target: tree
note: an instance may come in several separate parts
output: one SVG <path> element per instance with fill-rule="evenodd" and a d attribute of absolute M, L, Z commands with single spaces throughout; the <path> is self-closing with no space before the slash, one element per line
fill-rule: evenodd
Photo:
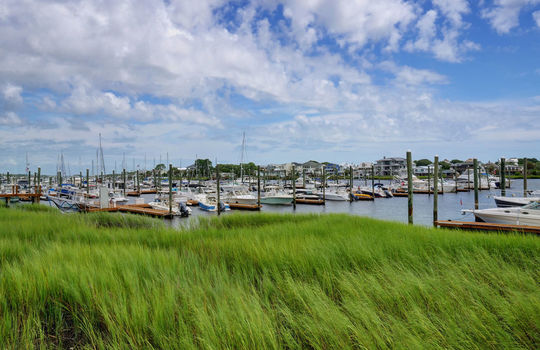
<path fill-rule="evenodd" d="M 442 161 L 440 164 L 442 170 L 449 170 L 451 168 L 451 164 L 447 162 Z"/>
<path fill-rule="evenodd" d="M 156 171 L 162 171 L 166 169 L 165 165 L 163 164 L 157 164 L 155 168 Z"/>
<path fill-rule="evenodd" d="M 426 159 L 422 159 L 415 161 L 416 166 L 426 166 L 432 164 L 432 162 L 430 160 Z"/>
<path fill-rule="evenodd" d="M 463 163 L 463 161 L 458 159 L 455 159 L 451 160 L 451 162 L 452 164 Z"/>
<path fill-rule="evenodd" d="M 197 169 L 198 174 L 205 176 L 210 176 L 210 172 L 213 170 L 212 163 L 209 159 L 197 159 L 194 164 L 196 169 Z"/>

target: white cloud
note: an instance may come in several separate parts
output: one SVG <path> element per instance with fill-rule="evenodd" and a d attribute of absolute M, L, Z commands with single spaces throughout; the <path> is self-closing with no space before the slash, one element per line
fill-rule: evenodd
<path fill-rule="evenodd" d="M 13 85 L 11 84 L 6 84 L 2 89 L 2 99 L 4 104 L 5 104 L 4 108 L 11 108 L 16 107 L 22 104 L 23 100 L 22 96 L 21 95 L 22 91 L 22 87 Z"/>
<path fill-rule="evenodd" d="M 410 3 L 398 0 L 360 1 L 338 0 L 303 1 L 287 0 L 285 4 L 284 15 L 291 20 L 294 34 L 299 43 L 302 47 L 311 46 L 316 39 L 316 31 L 321 28 L 325 28 L 330 33 L 339 37 L 341 42 L 350 44 L 356 49 L 361 48 L 369 42 L 376 42 L 384 40 L 394 49 L 403 32 L 405 27 L 415 19 L 415 6 Z"/>
<path fill-rule="evenodd" d="M 442 61 L 455 62 L 461 62 L 468 52 L 481 49 L 479 44 L 466 40 L 461 39 L 463 31 L 470 25 L 463 21 L 463 16 L 470 13 L 470 9 L 467 1 L 463 0 L 433 0 L 434 9 L 430 9 L 420 17 L 416 24 L 416 29 L 418 34 L 415 40 L 410 40 L 404 45 L 404 49 L 410 52 L 419 51 L 432 52 L 437 59 Z"/>
<path fill-rule="evenodd" d="M 22 121 L 16 113 L 12 111 L 8 111 L 0 115 L 0 125 L 5 126 L 11 127 L 15 126 L 23 124 L 22 123 Z"/>
<path fill-rule="evenodd" d="M 538 27 L 540 27 L 540 11 L 534 11 L 532 15 Z"/>
<path fill-rule="evenodd" d="M 510 32 L 510 30 L 519 25 L 519 15 L 524 7 L 540 4 L 540 0 L 495 0 L 495 6 L 489 8 L 485 8 L 482 13 L 483 17 L 489 20 L 493 28 L 500 34 L 505 34 Z"/>

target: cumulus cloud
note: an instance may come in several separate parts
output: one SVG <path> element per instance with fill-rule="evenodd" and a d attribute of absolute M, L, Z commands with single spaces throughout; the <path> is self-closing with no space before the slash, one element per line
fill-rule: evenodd
<path fill-rule="evenodd" d="M 538 27 L 540 28 L 540 11 L 534 11 L 532 15 Z"/>
<path fill-rule="evenodd" d="M 482 13 L 484 18 L 488 19 L 493 28 L 500 34 L 505 34 L 510 32 L 514 28 L 519 25 L 519 15 L 523 8 L 534 5 L 540 4 L 540 0 L 495 0 L 495 6 L 484 9 Z"/>
<path fill-rule="evenodd" d="M 456 62 L 462 61 L 468 52 L 480 49 L 480 45 L 469 40 L 461 39 L 462 33 L 470 25 L 463 21 L 463 17 L 471 12 L 467 0 L 433 0 L 434 8 L 425 12 L 416 23 L 417 36 L 415 40 L 409 40 L 404 47 L 409 52 L 419 51 L 432 52 L 436 58 L 443 61 Z M 441 24 L 437 25 L 438 20 Z"/>

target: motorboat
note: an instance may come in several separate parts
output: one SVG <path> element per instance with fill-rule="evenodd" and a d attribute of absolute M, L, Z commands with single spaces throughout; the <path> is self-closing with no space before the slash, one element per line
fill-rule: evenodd
<path fill-rule="evenodd" d="M 540 201 L 540 197 L 512 197 L 498 196 L 494 196 L 495 204 L 496 202 L 497 207 L 518 207 L 523 206 L 535 201 Z"/>
<path fill-rule="evenodd" d="M 534 201 L 522 207 L 500 208 L 495 208 L 476 210 L 465 210 L 462 212 L 469 212 L 473 213 L 477 221 L 499 224 L 521 225 L 536 226 L 540 226 L 540 201 Z"/>
<path fill-rule="evenodd" d="M 201 195 L 197 196 L 199 208 L 205 211 L 208 211 L 212 212 L 217 211 L 218 205 L 217 199 L 215 195 L 216 194 L 210 194 L 206 195 Z M 219 204 L 220 211 L 223 211 L 230 210 L 230 206 L 222 201 L 220 201 Z"/>
<path fill-rule="evenodd" d="M 181 203 L 174 203 L 171 208 L 169 208 L 169 202 L 158 196 L 152 202 L 148 203 L 153 209 L 164 210 L 168 211 L 171 209 L 173 215 L 176 216 L 187 217 L 192 213 L 191 208 L 187 207 L 185 203 L 179 202 Z"/>
<path fill-rule="evenodd" d="M 282 191 L 280 191 L 280 186 L 266 186 L 264 192 L 261 197 L 261 204 L 278 205 L 291 205 L 293 201 L 293 196 Z"/>

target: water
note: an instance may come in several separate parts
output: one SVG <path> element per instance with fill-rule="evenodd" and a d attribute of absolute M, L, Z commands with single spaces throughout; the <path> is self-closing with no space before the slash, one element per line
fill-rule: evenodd
<path fill-rule="evenodd" d="M 262 212 L 288 213 L 344 213 L 406 223 L 408 219 L 407 197 L 395 197 L 393 198 L 379 198 L 372 201 L 343 202 L 327 201 L 325 205 L 297 205 L 296 210 L 292 206 L 281 206 L 263 205 Z M 461 209 L 474 209 L 474 190 L 469 192 L 447 193 L 438 196 L 438 216 L 440 220 L 474 221 L 474 216 L 470 214 L 462 215 Z M 415 194 L 413 198 L 414 207 L 413 218 L 415 224 L 431 226 L 433 218 L 433 195 Z M 492 189 L 479 191 L 479 209 L 496 207 L 493 196 L 500 196 L 500 190 Z M 187 221 L 202 215 L 218 215 L 215 213 L 211 213 L 201 210 L 197 207 L 191 207 L 192 213 L 191 218 L 173 218 L 172 226 L 184 225 Z M 511 188 L 507 190 L 507 196 L 523 196 L 523 180 L 511 180 Z M 540 179 L 529 179 L 528 184 L 528 190 L 540 190 Z M 155 195 L 142 195 L 146 202 L 150 202 Z M 238 210 L 224 212 L 223 215 L 234 215 Z M 242 211 L 244 213 L 250 213 L 255 216 L 258 212 Z M 361 185 L 355 181 L 355 186 Z"/>

